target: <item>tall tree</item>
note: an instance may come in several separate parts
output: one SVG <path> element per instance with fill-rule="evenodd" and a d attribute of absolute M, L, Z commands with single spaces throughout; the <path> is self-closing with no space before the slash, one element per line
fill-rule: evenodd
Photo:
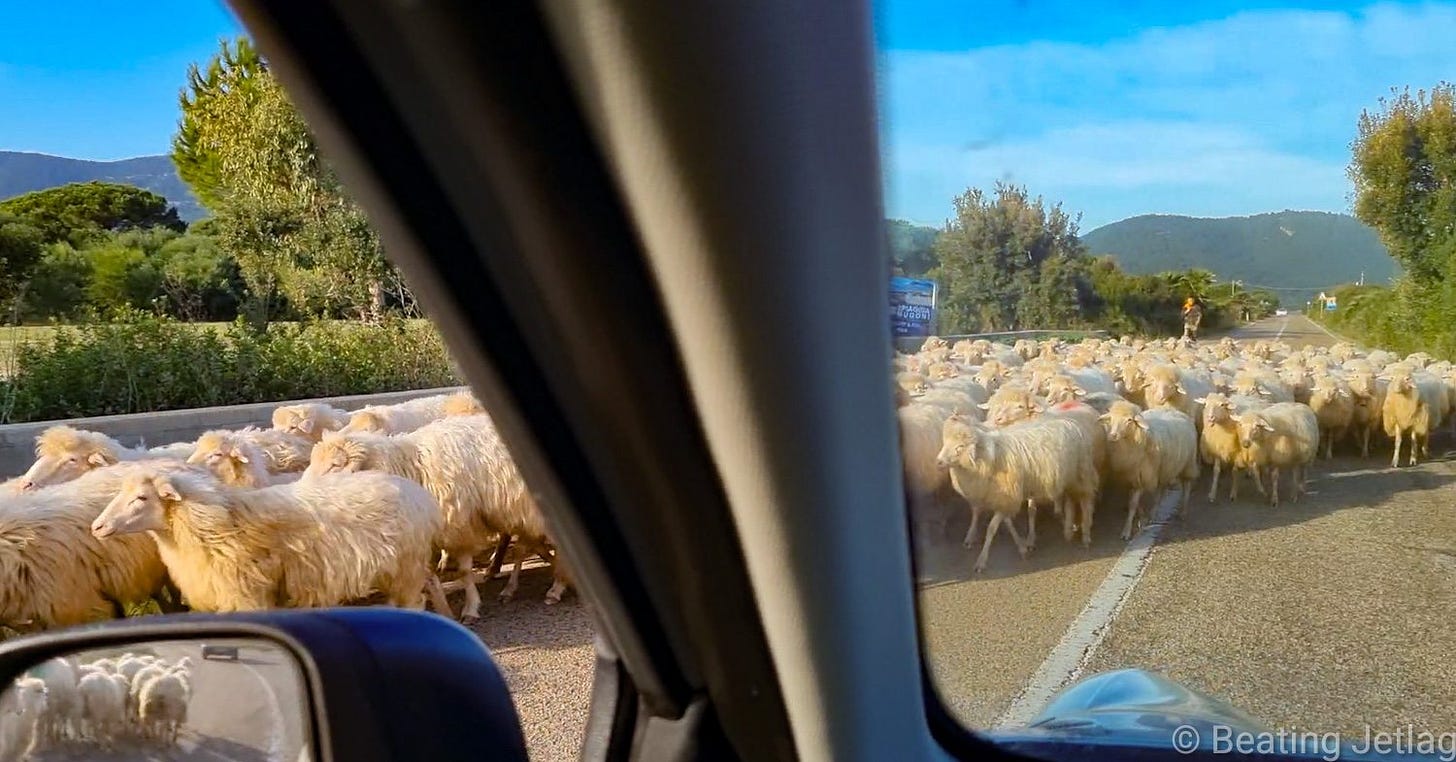
<path fill-rule="evenodd" d="M 1378 109 L 1361 113 L 1348 174 L 1355 186 L 1354 214 L 1378 232 L 1387 249 L 1411 277 L 1426 283 L 1443 277 L 1449 264 L 1443 254 L 1456 235 L 1456 88 L 1443 82 L 1432 89 L 1411 94 L 1408 88 L 1380 100 Z"/>
<path fill-rule="evenodd" d="M 44 248 L 44 239 L 40 231 L 19 218 L 0 210 L 0 301 L 11 299 L 40 261 Z"/>
<path fill-rule="evenodd" d="M 955 215 L 934 242 L 934 254 L 939 263 L 929 275 L 940 283 L 940 331 L 947 334 L 1035 327 L 1056 327 L 1076 322 L 1083 298 L 1090 293 L 1084 265 L 1084 248 L 1078 238 L 1078 222 L 1062 210 L 1060 204 L 1048 205 L 1041 197 L 1031 198 L 1024 187 L 997 183 L 993 198 L 974 188 L 954 200 Z M 1043 265 L 1053 261 L 1046 274 L 1052 277 L 1043 282 Z"/>
<path fill-rule="evenodd" d="M 235 44 L 223 43 L 220 51 L 204 69 L 193 68 L 181 99 L 183 116 L 173 143 L 173 157 L 184 179 L 214 213 L 219 240 L 237 258 L 252 293 L 266 300 L 281 292 L 297 309 L 314 314 L 377 314 L 383 303 L 383 284 L 390 272 L 378 238 L 357 205 L 345 194 L 334 172 L 319 153 L 314 137 L 292 103 L 245 38 Z"/>
<path fill-rule="evenodd" d="M 82 183 L 74 183 L 25 194 L 0 202 L 0 212 L 12 215 L 39 231 L 46 242 L 67 241 L 77 245 L 99 237 L 105 232 L 161 227 L 179 231 L 186 228 L 174 208 L 162 196 L 131 185 L 94 181 Z"/>

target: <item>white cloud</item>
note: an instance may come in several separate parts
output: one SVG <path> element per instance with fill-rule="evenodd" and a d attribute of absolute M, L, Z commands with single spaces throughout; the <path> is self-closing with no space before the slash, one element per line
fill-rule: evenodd
<path fill-rule="evenodd" d="M 1456 47 L 1448 43 L 1456 28 L 1456 5 L 1376 6 L 1357 12 L 1261 11 L 1180 27 L 1149 30 L 1101 45 L 1037 42 L 954 53 L 890 51 L 884 56 L 883 81 L 890 214 L 934 223 L 950 212 L 950 199 L 968 186 L 987 187 L 996 179 L 1014 179 L 1074 210 L 1085 210 L 1088 226 L 1135 214 L 1158 211 L 1201 215 L 1242 214 L 1287 208 L 1346 209 L 1349 188 L 1343 172 L 1358 116 L 1394 85 L 1424 87 L 1456 75 Z"/>

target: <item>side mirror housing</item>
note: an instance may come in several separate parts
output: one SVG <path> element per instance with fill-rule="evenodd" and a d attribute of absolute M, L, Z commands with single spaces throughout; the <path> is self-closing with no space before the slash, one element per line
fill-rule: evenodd
<path fill-rule="evenodd" d="M 487 649 L 473 634 L 456 623 L 431 614 L 381 607 L 361 607 L 210 615 L 195 614 L 143 617 L 18 638 L 0 645 L 0 686 L 15 686 L 18 678 L 43 674 L 49 661 L 59 658 L 96 664 L 94 656 L 145 653 L 174 665 L 186 659 L 192 698 L 200 702 L 206 690 L 217 707 L 190 706 L 192 723 L 207 715 L 214 726 L 242 713 L 227 711 L 231 680 L 257 685 L 264 663 L 276 684 L 264 692 L 296 739 L 287 750 L 261 749 L 301 760 L 362 762 L 413 759 L 450 760 L 478 759 L 485 748 L 492 759 L 527 760 L 524 738 L 506 682 Z M 155 733 L 137 733 L 139 737 L 155 743 Z"/>

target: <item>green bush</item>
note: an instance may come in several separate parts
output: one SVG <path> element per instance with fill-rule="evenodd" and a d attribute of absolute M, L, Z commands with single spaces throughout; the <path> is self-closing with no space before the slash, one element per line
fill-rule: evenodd
<path fill-rule="evenodd" d="M 47 342 L 21 344 L 16 353 L 13 375 L 0 381 L 0 422 L 19 422 L 439 387 L 460 383 L 440 338 L 432 326 L 422 321 L 393 320 L 380 324 L 325 322 L 271 325 L 262 333 L 237 322 L 223 329 L 189 324 L 131 311 L 116 322 L 59 328 Z"/>

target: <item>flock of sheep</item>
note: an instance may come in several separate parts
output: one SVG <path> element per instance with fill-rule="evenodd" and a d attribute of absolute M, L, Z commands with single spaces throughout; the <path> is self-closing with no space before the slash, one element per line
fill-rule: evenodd
<path fill-rule="evenodd" d="M 1078 343 L 1021 340 L 1012 345 L 930 337 L 915 354 L 896 353 L 894 363 L 905 480 L 920 532 L 946 531 L 948 502 L 936 498 L 951 489 L 968 503 L 972 519 L 964 544 L 973 549 L 982 514 L 990 515 L 974 570 L 983 571 L 993 539 L 1004 525 L 1023 557 L 1035 545 L 1037 507 L 1049 505 L 1062 520 L 1064 537 L 1070 542 L 1078 531 L 1087 546 L 1099 495 L 1110 486 L 1129 491 L 1122 536 L 1126 540 L 1168 489 L 1179 488 L 1184 509 L 1203 465 L 1212 470 L 1207 499 L 1214 501 L 1221 473 L 1228 473 L 1230 499 L 1236 499 L 1241 472 L 1277 507 L 1281 474 L 1287 471 L 1294 501 L 1304 492 L 1309 467 L 1320 453 L 1330 459 L 1335 444 L 1350 440 L 1363 457 L 1369 457 L 1372 436 L 1384 436 L 1393 443 L 1392 468 L 1405 451 L 1412 466 L 1426 455 L 1430 433 L 1449 419 L 1456 402 L 1456 366 L 1420 353 L 1401 358 L 1382 350 L 1365 352 L 1349 344 L 1296 349 L 1277 341 L 1196 343 L 1185 340 L 1088 339 Z M 1028 515 L 1025 539 L 1014 522 L 1024 511 Z"/>
<path fill-rule="evenodd" d="M 194 610 L 222 612 L 285 607 L 321 607 L 378 600 L 402 607 L 423 608 L 427 591 L 435 611 L 452 617 L 439 576 L 452 564 L 464 575 L 464 620 L 480 616 L 474 559 L 514 542 L 551 563 L 556 577 L 546 602 L 558 602 L 570 583 L 538 508 L 492 422 L 473 396 L 461 392 L 348 412 L 317 403 L 284 406 L 274 410 L 271 429 L 211 430 L 194 442 L 133 450 L 102 434 L 63 426 L 50 427 L 37 437 L 35 462 L 25 474 L 0 485 L 0 577 L 30 583 L 0 585 L 0 623 L 17 630 L 45 629 L 124 614 L 125 604 L 169 600 Z M 521 555 L 501 596 L 512 597 L 525 556 Z"/>
<path fill-rule="evenodd" d="M 184 657 L 171 664 L 152 655 L 127 653 L 117 658 L 102 658 L 79 664 L 63 658 L 49 660 L 15 681 L 7 692 L 0 731 L 0 759 L 24 759 L 44 749 L 78 743 L 110 750 L 125 744 L 151 747 L 176 745 L 179 730 L 186 721 L 191 694 L 191 658 Z"/>

